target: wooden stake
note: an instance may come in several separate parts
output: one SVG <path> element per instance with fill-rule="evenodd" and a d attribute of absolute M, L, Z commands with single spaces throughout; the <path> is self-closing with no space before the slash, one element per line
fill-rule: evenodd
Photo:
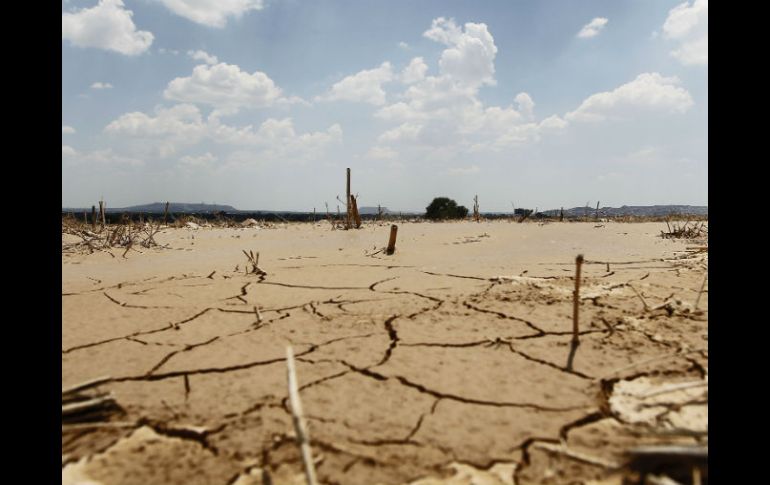
<path fill-rule="evenodd" d="M 564 214 L 563 207 L 561 207 L 560 214 L 560 222 L 562 222 L 564 218 Z"/>
<path fill-rule="evenodd" d="M 169 209 L 169 202 L 167 201 L 165 205 L 164 218 L 164 224 L 168 223 L 167 222 L 167 218 Z"/>
<path fill-rule="evenodd" d="M 288 391 L 289 391 L 291 413 L 297 436 L 297 441 L 300 447 L 302 459 L 306 477 L 307 485 L 317 485 L 315 470 L 307 431 L 303 416 L 302 407 L 299 394 L 295 369 L 293 351 L 291 346 L 287 346 L 286 352 L 287 358 Z"/>
<path fill-rule="evenodd" d="M 97 220 L 96 209 L 94 205 L 92 205 L 92 227 L 94 231 L 96 228 Z"/>
<path fill-rule="evenodd" d="M 347 168 L 346 195 L 347 193 L 346 204 L 347 213 L 346 220 L 346 229 L 349 229 L 351 226 L 351 188 L 350 190 L 351 184 L 351 172 L 350 168 Z"/>
<path fill-rule="evenodd" d="M 599 210 L 599 201 L 597 201 L 597 203 L 595 215 L 595 219 L 598 220 Z"/>
<path fill-rule="evenodd" d="M 99 201 L 100 210 L 101 228 L 104 229 L 106 224 L 106 220 L 105 211 L 106 209 L 105 204 L 103 200 Z"/>
<path fill-rule="evenodd" d="M 357 202 L 355 196 L 351 196 L 351 200 L 353 217 L 355 222 L 355 227 L 360 229 L 361 225 L 361 219 L 357 206 Z"/>
<path fill-rule="evenodd" d="M 394 253 L 395 249 L 398 228 L 397 225 L 391 225 L 391 228 L 389 240 L 386 252 L 386 254 L 391 255 Z"/>
<path fill-rule="evenodd" d="M 575 289 L 573 295 L 573 342 L 579 342 L 579 326 L 578 322 L 579 318 L 579 295 L 581 272 L 581 266 L 584 260 L 583 255 L 581 254 L 576 257 L 576 268 Z"/>

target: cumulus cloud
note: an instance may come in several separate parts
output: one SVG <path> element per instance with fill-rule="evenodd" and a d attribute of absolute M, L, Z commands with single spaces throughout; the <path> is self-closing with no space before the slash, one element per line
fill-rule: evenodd
<path fill-rule="evenodd" d="M 528 93 L 522 92 L 517 95 L 514 100 L 517 104 L 519 109 L 518 111 L 523 115 L 525 119 L 532 119 L 534 116 L 534 102 Z"/>
<path fill-rule="evenodd" d="M 98 4 L 94 7 L 71 12 L 62 13 L 62 39 L 68 40 L 74 45 L 80 47 L 89 47 L 110 50 L 131 56 L 140 54 L 148 49 L 152 43 L 154 38 L 152 33 L 145 31 L 138 31 L 132 19 L 133 12 L 124 8 L 123 0 L 100 0 Z"/>
<path fill-rule="evenodd" d="M 402 41 L 398 43 L 398 45 L 401 49 L 408 50 L 409 48 L 409 44 L 405 42 Z"/>
<path fill-rule="evenodd" d="M 362 102 L 377 105 L 381 105 L 385 104 L 386 94 L 382 86 L 385 83 L 392 81 L 394 76 L 391 64 L 388 62 L 383 62 L 379 67 L 372 69 L 360 71 L 354 75 L 348 76 L 333 85 L 327 94 L 316 98 L 317 101 L 345 101 Z"/>
<path fill-rule="evenodd" d="M 475 87 L 485 84 L 494 85 L 494 61 L 497 51 L 492 35 L 488 31 L 486 24 L 480 23 L 466 23 L 463 29 L 456 25 L 453 19 L 446 20 L 443 16 L 433 20 L 431 28 L 424 32 L 425 37 L 444 44 L 449 47 L 442 52 L 439 64 L 441 73 L 452 77 L 455 81 L 470 87 Z"/>
<path fill-rule="evenodd" d="M 410 62 L 408 66 L 401 72 L 401 81 L 408 84 L 414 83 L 423 79 L 428 68 L 422 57 L 415 57 Z"/>
<path fill-rule="evenodd" d="M 62 134 L 72 134 L 76 133 L 76 131 L 73 127 L 66 125 L 62 125 Z"/>
<path fill-rule="evenodd" d="M 221 28 L 225 26 L 229 18 L 238 19 L 247 12 L 254 10 L 262 10 L 264 6 L 263 0 L 160 0 L 169 10 L 178 15 L 196 23 L 211 27 Z"/>
<path fill-rule="evenodd" d="M 587 98 L 576 110 L 566 114 L 566 119 L 572 121 L 601 121 L 607 119 L 628 119 L 643 113 L 684 113 L 695 103 L 687 90 L 679 86 L 680 82 L 677 77 L 664 77 L 657 73 L 643 73 L 631 82 L 622 85 L 614 90 L 595 94 Z"/>
<path fill-rule="evenodd" d="M 282 91 L 265 73 L 258 71 L 250 74 L 241 70 L 238 66 L 224 63 L 213 65 L 197 65 L 190 76 L 176 78 L 169 82 L 163 94 L 166 99 L 189 103 L 208 105 L 214 107 L 224 113 L 235 113 L 241 108 L 260 108 L 269 106 L 281 100 L 288 101 L 282 97 Z"/>
<path fill-rule="evenodd" d="M 694 0 L 692 4 L 686 2 L 679 5 L 670 10 L 667 18 L 662 28 L 663 36 L 668 39 L 678 42 L 679 47 L 670 53 L 684 65 L 708 65 L 708 0 Z"/>
<path fill-rule="evenodd" d="M 93 89 L 101 90 L 106 89 L 110 89 L 114 87 L 109 83 L 97 82 L 95 82 L 90 86 L 92 90 Z"/>
<path fill-rule="evenodd" d="M 97 150 L 89 152 L 80 152 L 67 145 L 62 145 L 62 162 L 71 165 L 96 164 L 96 165 L 129 166 L 137 167 L 145 165 L 143 161 L 138 159 L 124 156 L 114 153 L 112 149 L 101 150 Z"/>
<path fill-rule="evenodd" d="M 203 124 L 203 118 L 198 108 L 190 104 L 179 104 L 170 108 L 158 107 L 155 111 L 155 118 L 140 112 L 126 113 L 106 126 L 105 132 L 115 134 L 123 134 L 133 136 L 152 136 L 156 137 L 170 135 L 179 135 L 188 139 L 196 139 L 202 134 L 200 128 Z"/>
<path fill-rule="evenodd" d="M 438 59 L 439 71 L 437 76 L 426 76 L 427 66 L 423 58 L 414 58 L 401 75 L 401 80 L 409 86 L 397 97 L 398 101 L 381 107 L 373 114 L 377 119 L 398 123 L 381 134 L 370 154 L 388 153 L 385 149 L 426 148 L 435 152 L 450 150 L 456 153 L 467 151 L 499 150 L 512 145 L 539 140 L 541 132 L 553 132 L 566 127 L 566 122 L 557 116 L 541 124 L 534 121 L 534 102 L 528 93 L 519 93 L 513 100 L 516 105 L 485 107 L 478 97 L 478 91 L 484 85 L 494 85 L 494 60 L 497 51 L 493 37 L 485 24 L 466 23 L 461 28 L 453 19 L 436 18 L 423 36 L 447 46 Z"/>
<path fill-rule="evenodd" d="M 255 129 L 252 125 L 237 127 L 222 123 L 218 117 L 211 115 L 205 118 L 196 106 L 189 104 L 179 104 L 170 108 L 158 107 L 152 116 L 139 112 L 127 113 L 108 124 L 103 131 L 109 134 L 129 139 L 133 138 L 156 146 L 161 157 L 171 156 L 181 147 L 195 145 L 205 140 L 228 146 L 252 146 L 265 156 L 281 159 L 292 157 L 299 159 L 307 159 L 312 158 L 327 147 L 342 142 L 342 130 L 339 124 L 333 124 L 324 131 L 301 133 L 297 133 L 291 118 L 279 119 L 268 119 Z"/>
<path fill-rule="evenodd" d="M 593 19 L 580 30 L 577 35 L 578 38 L 590 38 L 598 35 L 608 22 L 608 18 L 597 17 Z"/>
<path fill-rule="evenodd" d="M 214 65 L 219 63 L 218 59 L 216 56 L 208 54 L 204 51 L 200 50 L 189 50 L 187 53 L 189 57 L 195 60 L 200 60 L 210 65 Z"/>

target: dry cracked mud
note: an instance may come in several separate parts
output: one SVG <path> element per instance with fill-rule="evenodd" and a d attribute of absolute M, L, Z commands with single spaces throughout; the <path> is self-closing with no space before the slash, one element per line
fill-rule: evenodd
<path fill-rule="evenodd" d="M 292 345 L 319 481 L 325 484 L 514 484 L 621 483 L 624 452 L 637 445 L 708 443 L 708 252 L 688 249 L 693 242 L 660 239 L 661 224 L 585 223 L 464 223 L 401 223 L 395 255 L 371 254 L 388 240 L 389 225 L 368 224 L 358 231 L 331 231 L 328 224 L 291 224 L 269 229 L 165 229 L 155 237 L 165 247 L 113 257 L 105 253 L 62 255 L 62 388 L 109 375 L 87 392 L 110 392 L 118 405 L 112 413 L 62 424 L 62 481 L 69 484 L 304 484 L 287 397 L 285 347 Z M 581 291 L 579 346 L 571 343 L 575 257 L 585 254 Z M 264 275 L 248 274 L 243 250 L 259 251 Z"/>

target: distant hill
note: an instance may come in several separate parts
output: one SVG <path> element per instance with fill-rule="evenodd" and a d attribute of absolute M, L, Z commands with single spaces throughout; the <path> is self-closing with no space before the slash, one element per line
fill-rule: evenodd
<path fill-rule="evenodd" d="M 708 206 L 672 205 L 654 205 L 652 206 L 623 206 L 619 208 L 607 207 L 600 207 L 599 212 L 600 216 L 665 216 L 674 214 L 689 215 L 708 216 Z M 594 215 L 596 211 L 596 207 L 573 207 L 575 208 L 565 209 L 564 213 L 566 217 L 581 217 L 586 215 Z M 560 209 L 543 211 L 544 215 L 559 216 Z"/>
<path fill-rule="evenodd" d="M 378 211 L 378 207 L 361 207 L 358 212 L 362 215 L 375 215 L 379 213 Z M 387 207 L 381 207 L 383 215 L 384 214 L 389 214 L 390 212 Z"/>
<path fill-rule="evenodd" d="M 178 203 L 174 202 L 169 204 L 169 212 L 174 213 L 210 213 L 223 211 L 226 212 L 238 212 L 233 206 L 225 205 L 198 203 Z M 132 212 L 155 213 L 164 213 L 166 202 L 156 202 L 149 204 L 139 205 L 121 208 L 113 208 L 107 207 L 107 212 Z"/>

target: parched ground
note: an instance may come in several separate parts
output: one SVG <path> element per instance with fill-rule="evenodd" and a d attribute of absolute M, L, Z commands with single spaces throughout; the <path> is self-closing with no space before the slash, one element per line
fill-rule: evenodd
<path fill-rule="evenodd" d="M 328 223 L 285 225 L 267 229 L 166 229 L 154 238 L 167 248 L 62 255 L 62 388 L 109 375 L 111 379 L 86 393 L 111 392 L 120 408 L 95 420 L 62 424 L 62 482 L 112 485 L 305 483 L 287 397 L 285 347 L 292 345 L 319 481 L 325 484 L 515 484 L 620 483 L 624 452 L 633 446 L 663 443 L 707 443 L 708 300 L 707 251 L 691 248 L 704 243 L 660 238 L 666 223 L 400 223 L 396 254 L 374 253 L 388 242 L 389 225 L 368 224 L 358 231 L 331 230 Z M 571 345 L 575 256 L 583 253 L 579 346 Z M 259 265 L 267 275 L 247 274 L 248 262 L 242 250 L 260 252 Z"/>

